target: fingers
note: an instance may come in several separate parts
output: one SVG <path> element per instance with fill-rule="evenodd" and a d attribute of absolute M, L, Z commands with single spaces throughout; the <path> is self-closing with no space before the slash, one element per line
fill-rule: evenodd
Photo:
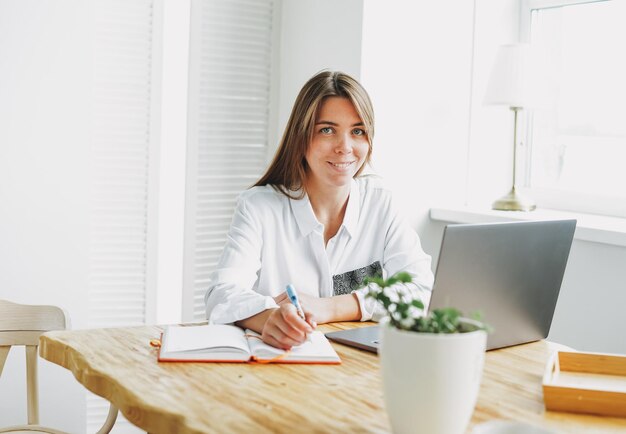
<path fill-rule="evenodd" d="M 311 327 L 313 329 L 317 328 L 317 323 L 314 318 L 315 318 L 312 312 L 308 311 L 306 307 L 309 300 L 312 300 L 310 304 L 314 304 L 314 299 L 306 295 L 302 295 L 300 298 L 302 308 L 305 314 L 305 320 Z M 276 302 L 279 306 L 283 304 L 292 304 L 288 297 L 286 293 L 279 294 L 281 295 L 273 297 Z"/>
<path fill-rule="evenodd" d="M 263 328 L 262 335 L 263 341 L 271 345 L 279 348 L 288 349 L 305 341 L 308 333 L 313 331 L 311 324 L 299 317 L 294 306 L 290 304 L 283 304 L 270 315 Z"/>
<path fill-rule="evenodd" d="M 319 299 L 317 297 L 313 297 L 306 294 L 300 294 L 299 296 L 301 305 L 305 313 L 305 321 L 309 323 L 312 328 L 317 328 L 317 321 L 309 320 L 307 314 L 307 306 L 315 308 L 316 303 Z M 285 292 L 273 297 L 274 301 L 280 306 L 283 304 L 292 304 L 287 294 Z"/>
<path fill-rule="evenodd" d="M 263 333 L 262 338 L 263 342 L 274 347 L 279 348 L 285 350 L 290 350 L 293 346 L 286 343 L 284 343 L 270 335 Z"/>
<path fill-rule="evenodd" d="M 279 326 L 285 333 L 293 337 L 299 336 L 303 334 L 305 335 L 313 331 L 310 324 L 298 315 L 296 308 L 291 304 L 285 304 L 280 306 L 279 310 L 285 323 L 280 323 Z"/>
<path fill-rule="evenodd" d="M 315 329 L 317 327 L 317 323 L 313 314 L 305 309 L 304 308 L 305 316 L 305 321 L 310 325 L 312 329 Z"/>
<path fill-rule="evenodd" d="M 275 347 L 287 350 L 291 349 L 294 346 L 300 345 L 302 343 L 300 340 L 296 340 L 286 335 L 278 328 L 274 326 L 264 328 L 261 338 L 264 342 Z"/>

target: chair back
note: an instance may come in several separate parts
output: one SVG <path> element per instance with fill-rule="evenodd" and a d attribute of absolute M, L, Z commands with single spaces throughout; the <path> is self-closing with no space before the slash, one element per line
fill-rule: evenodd
<path fill-rule="evenodd" d="M 0 428 L 0 433 L 18 430 L 33 430 L 51 433 L 60 433 L 60 431 L 39 426 L 38 390 L 37 369 L 39 337 L 43 332 L 55 330 L 65 330 L 69 325 L 69 318 L 62 309 L 54 306 L 21 305 L 4 300 L 0 300 L 0 376 L 9 352 L 12 346 L 25 346 L 26 353 L 28 425 Z"/>

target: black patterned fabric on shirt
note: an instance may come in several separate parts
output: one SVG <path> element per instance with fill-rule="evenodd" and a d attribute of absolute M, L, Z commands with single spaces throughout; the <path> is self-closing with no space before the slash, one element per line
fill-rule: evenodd
<path fill-rule="evenodd" d="M 333 275 L 333 282 L 334 296 L 339 295 L 348 294 L 362 286 L 363 280 L 367 277 L 371 277 L 382 276 L 382 268 L 380 262 L 376 261 L 368 266 L 337 275 Z"/>

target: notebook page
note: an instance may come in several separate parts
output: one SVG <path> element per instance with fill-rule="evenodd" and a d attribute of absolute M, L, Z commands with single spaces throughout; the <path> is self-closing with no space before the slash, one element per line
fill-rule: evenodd
<path fill-rule="evenodd" d="M 163 344 L 162 351 L 168 353 L 179 352 L 183 352 L 212 349 L 224 352 L 231 348 L 238 351 L 249 353 L 248 343 L 245 338 L 243 330 L 236 326 L 224 325 L 203 325 L 201 326 L 168 326 Z"/>
<path fill-rule="evenodd" d="M 287 356 L 281 360 L 290 361 L 340 361 L 339 357 L 326 337 L 320 331 L 315 331 L 309 335 L 309 340 L 298 346 L 293 347 Z M 256 338 L 249 337 L 248 340 L 251 352 L 255 356 L 263 360 L 271 359 L 284 353 L 285 351 L 271 346 Z M 247 335 L 259 335 L 250 330 L 246 330 Z"/>

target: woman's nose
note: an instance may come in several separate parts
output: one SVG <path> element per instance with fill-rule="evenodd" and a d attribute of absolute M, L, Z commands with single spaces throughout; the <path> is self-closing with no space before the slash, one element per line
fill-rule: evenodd
<path fill-rule="evenodd" d="M 335 152 L 338 153 L 350 153 L 352 149 L 352 142 L 351 144 L 352 139 L 349 134 L 338 135 L 338 140 L 335 148 Z"/>

